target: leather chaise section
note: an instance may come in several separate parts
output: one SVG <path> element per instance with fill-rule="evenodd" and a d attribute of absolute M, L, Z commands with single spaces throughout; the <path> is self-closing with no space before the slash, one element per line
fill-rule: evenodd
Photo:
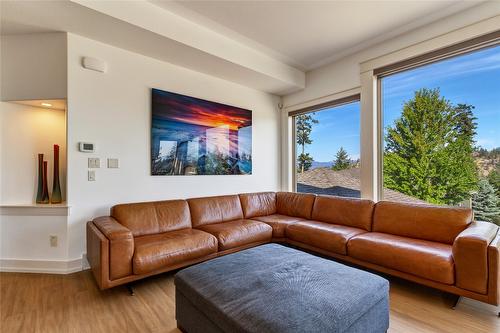
<path fill-rule="evenodd" d="M 288 226 L 286 230 L 286 235 L 289 239 L 325 250 L 331 252 L 343 255 L 347 255 L 347 244 L 350 239 L 355 236 L 366 232 L 366 230 L 316 221 L 300 221 Z"/>
<path fill-rule="evenodd" d="M 217 252 L 217 240 L 213 235 L 196 229 L 184 229 L 175 231 L 153 235 L 142 236 L 135 239 L 135 253 L 133 257 L 133 268 L 134 274 L 143 274 L 168 266 L 206 256 Z"/>
<path fill-rule="evenodd" d="M 348 255 L 352 257 L 385 267 L 414 275 L 445 284 L 450 285 L 454 284 L 454 265 L 451 245 L 422 240 L 408 238 L 394 235 L 372 232 L 359 235 L 352 238 L 348 244 Z"/>
<path fill-rule="evenodd" d="M 296 222 L 305 220 L 302 218 L 289 216 L 277 214 L 271 214 L 273 215 L 262 216 L 251 218 L 258 221 L 263 222 L 271 226 L 273 230 L 273 238 L 285 238 L 285 231 L 288 226 Z"/>
<path fill-rule="evenodd" d="M 270 242 L 272 237 L 272 228 L 268 225 L 264 223 L 252 220 L 246 220 L 242 219 L 233 221 L 220 223 L 203 225 L 197 228 L 213 235 L 217 238 L 219 250 L 220 251 L 226 250 L 258 242 Z"/>
<path fill-rule="evenodd" d="M 497 234 L 498 227 L 490 223 L 480 222 L 473 222 L 468 228 L 458 235 L 453 245 L 453 255 L 455 263 L 456 275 L 456 285 L 461 288 L 485 294 L 487 293 L 488 273 L 488 247 Z"/>

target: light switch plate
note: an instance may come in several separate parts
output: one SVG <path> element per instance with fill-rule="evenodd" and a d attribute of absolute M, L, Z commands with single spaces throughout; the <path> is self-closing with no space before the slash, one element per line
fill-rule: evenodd
<path fill-rule="evenodd" d="M 49 236 L 50 246 L 53 247 L 57 247 L 58 245 L 58 237 L 55 235 L 51 235 Z"/>
<path fill-rule="evenodd" d="M 88 170 L 88 181 L 94 181 L 96 180 L 95 175 L 95 171 L 93 170 Z"/>
<path fill-rule="evenodd" d="M 98 158 L 88 158 L 88 168 L 100 168 L 100 159 Z"/>
<path fill-rule="evenodd" d="M 115 158 L 108 158 L 107 161 L 107 167 L 110 168 L 119 168 L 119 159 Z"/>

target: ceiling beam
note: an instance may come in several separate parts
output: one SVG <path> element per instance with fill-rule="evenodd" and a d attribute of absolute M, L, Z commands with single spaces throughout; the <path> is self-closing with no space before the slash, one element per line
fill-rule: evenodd
<path fill-rule="evenodd" d="M 281 95 L 302 89 L 305 85 L 305 73 L 298 69 L 218 33 L 190 21 L 148 1 L 100 1 L 66 0 L 64 1 L 23 1 L 1 2 L 2 25 L 6 23 L 27 24 L 49 30 L 73 33 L 154 58 L 270 93 Z"/>

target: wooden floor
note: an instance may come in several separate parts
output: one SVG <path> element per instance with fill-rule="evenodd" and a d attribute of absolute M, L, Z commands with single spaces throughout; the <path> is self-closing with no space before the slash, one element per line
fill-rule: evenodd
<path fill-rule="evenodd" d="M 135 284 L 135 296 L 130 296 L 124 286 L 105 291 L 98 291 L 90 271 L 84 271 L 68 275 L 27 274 L 15 273 L 0 273 L 0 311 L 1 317 L 0 332 L 138 332 L 177 332 L 175 319 L 173 273 L 168 273 L 141 281 Z M 456 310 L 450 309 L 453 299 L 447 295 L 434 290 L 399 280 L 392 280 L 390 295 L 391 300 L 390 327 L 389 332 L 454 332 L 500 332 L 500 319 L 492 313 L 482 312 L 466 304 L 460 304 Z"/>

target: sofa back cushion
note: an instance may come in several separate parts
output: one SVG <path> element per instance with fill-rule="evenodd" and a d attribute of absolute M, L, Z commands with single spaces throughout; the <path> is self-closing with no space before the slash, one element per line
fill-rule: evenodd
<path fill-rule="evenodd" d="M 191 218 L 193 227 L 204 225 L 240 219 L 243 219 L 243 213 L 239 197 L 238 195 L 228 195 L 226 196 L 207 197 L 188 199 L 188 201 L 191 213 Z"/>
<path fill-rule="evenodd" d="M 373 231 L 414 238 L 444 243 L 448 244 L 452 244 L 459 233 L 463 231 L 472 222 L 472 210 L 464 208 L 436 206 L 384 201 L 380 201 L 375 206 L 373 226 Z"/>
<path fill-rule="evenodd" d="M 276 195 L 276 212 L 279 214 L 310 219 L 311 215 L 312 209 L 316 195 L 314 194 L 309 194 L 289 192 L 278 192 Z"/>
<path fill-rule="evenodd" d="M 170 200 L 164 201 L 125 204 L 115 205 L 111 210 L 111 215 L 121 224 L 128 228 L 132 233 L 134 237 L 145 235 L 154 234 L 183 229 L 191 227 L 190 213 L 188 205 L 185 200 Z"/>
<path fill-rule="evenodd" d="M 250 218 L 269 215 L 276 213 L 276 192 L 261 192 L 259 193 L 247 193 L 239 195 L 244 215 L 244 217 L 248 219 Z"/>
<path fill-rule="evenodd" d="M 374 206 L 374 202 L 370 200 L 337 197 L 333 196 L 320 195 L 316 197 L 314 204 L 311 219 L 334 224 L 349 226 L 371 231 L 372 218 Z"/>

